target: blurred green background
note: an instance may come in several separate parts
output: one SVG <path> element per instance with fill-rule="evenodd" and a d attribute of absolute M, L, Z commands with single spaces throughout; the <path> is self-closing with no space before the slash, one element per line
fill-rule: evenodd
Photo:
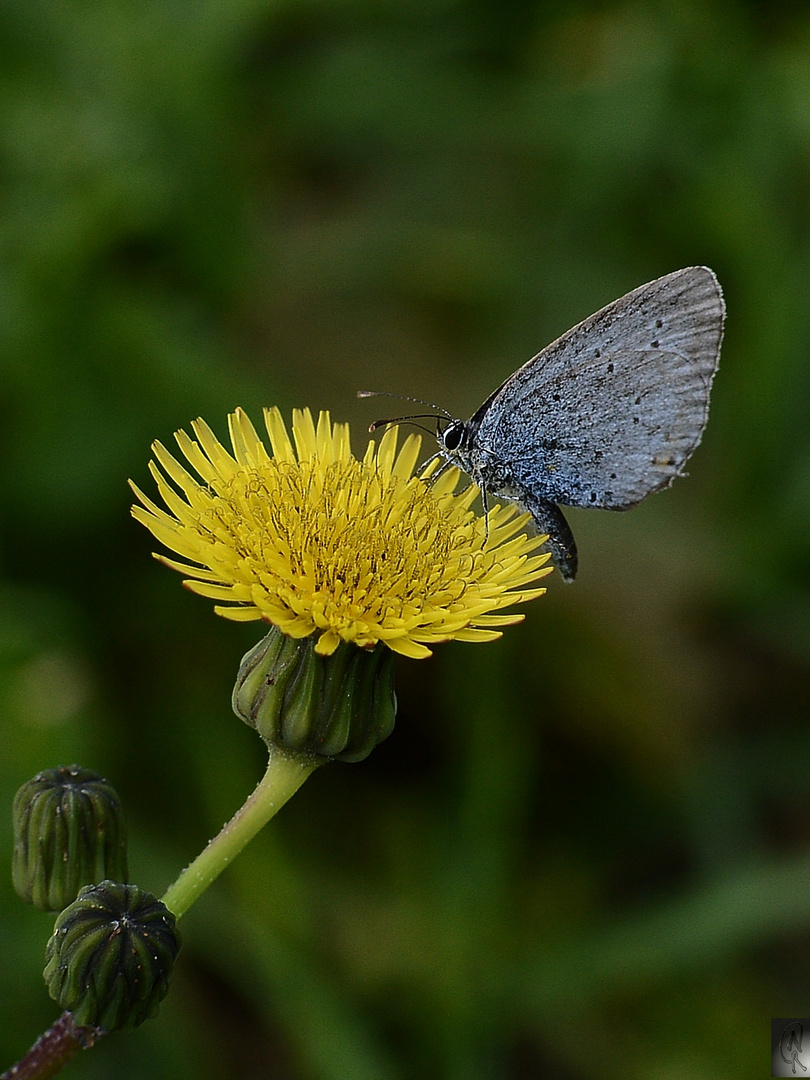
<path fill-rule="evenodd" d="M 229 409 L 308 405 L 352 422 L 356 452 L 385 403 L 356 400 L 357 388 L 420 395 L 466 417 L 504 377 L 556 335 L 628 289 L 684 265 L 710 264 L 724 285 L 729 319 L 710 423 L 688 478 L 628 515 L 572 512 L 582 569 L 573 588 L 556 581 L 498 645 L 444 645 L 430 661 L 400 663 L 398 729 L 365 763 L 322 769 L 183 920 L 184 949 L 160 1017 L 131 1035 L 111 1037 L 69 1067 L 78 1079 L 452 1080 L 758 1078 L 768 1074 L 770 1017 L 810 1014 L 810 5 L 733 0 L 579 3 L 524 0 L 145 0 L 141 3 L 5 0 L 0 11 L 0 806 L 38 769 L 80 761 L 116 783 L 130 814 L 133 880 L 159 894 L 240 804 L 263 772 L 264 747 L 229 711 L 235 669 L 261 628 L 228 624 L 151 559 L 152 540 L 129 516 L 128 476 L 150 491 L 149 446 L 202 413 L 223 439 Z M 56 1016 L 39 973 L 52 919 L 19 903 L 0 872 L 0 1068 L 12 1063 Z M 0 828 L 0 864 L 10 865 L 10 816 Z"/>

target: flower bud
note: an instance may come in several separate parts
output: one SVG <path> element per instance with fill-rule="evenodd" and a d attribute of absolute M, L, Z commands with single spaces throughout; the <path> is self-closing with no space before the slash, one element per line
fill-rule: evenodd
<path fill-rule="evenodd" d="M 126 824 L 122 808 L 114 788 L 96 772 L 74 765 L 43 771 L 18 789 L 13 806 L 14 845 L 12 871 L 14 886 L 20 897 L 40 910 L 59 911 L 74 900 L 82 886 L 106 878 L 127 880 Z"/>
<path fill-rule="evenodd" d="M 369 650 L 344 642 L 328 657 L 316 654 L 314 637 L 292 639 L 274 627 L 242 660 L 232 699 L 235 714 L 259 733 L 269 746 L 280 747 L 288 751 L 353 762 L 362 760 L 393 731 L 396 712 L 396 698 L 393 685 L 393 653 L 382 643 Z"/>
<path fill-rule="evenodd" d="M 70 1011 L 78 1026 L 97 1028 L 107 1032 L 135 1027 L 156 1014 L 168 988 L 169 978 L 181 943 L 174 914 L 159 900 L 138 886 L 121 884 L 109 880 L 82 889 L 77 899 L 59 914 L 47 946 L 44 976 L 50 995 L 62 1008 Z"/>

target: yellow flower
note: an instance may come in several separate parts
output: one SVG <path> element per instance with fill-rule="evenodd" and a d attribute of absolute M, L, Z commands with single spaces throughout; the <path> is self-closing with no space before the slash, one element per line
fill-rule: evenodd
<path fill-rule="evenodd" d="M 190 563 L 155 556 L 186 575 L 188 589 L 219 602 L 214 611 L 235 621 L 264 620 L 294 639 L 317 634 L 316 653 L 329 656 L 343 640 L 370 649 L 380 641 L 396 652 L 418 659 L 430 655 L 429 645 L 446 640 L 489 641 L 502 635 L 493 628 L 519 622 L 523 615 L 492 613 L 545 593 L 535 583 L 551 571 L 541 537 L 529 538 L 521 531 L 529 518 L 511 506 L 491 508 L 487 521 L 470 510 L 478 491 L 472 486 L 456 495 L 459 473 L 449 469 L 430 484 L 414 474 L 422 439 L 410 434 L 397 454 L 397 429 L 386 430 L 378 446 L 371 440 L 362 461 L 351 455 L 348 424 L 332 424 L 328 412 L 321 412 L 316 426 L 309 410 L 293 411 L 293 446 L 278 408 L 264 410 L 272 457 L 242 409 L 228 416 L 233 454 L 219 442 L 203 419 L 192 424 L 196 442 L 181 430 L 175 437 L 183 455 L 201 479 L 197 480 L 158 441 L 152 446 L 156 462 L 150 464 L 165 511 L 132 485 L 139 502 L 131 511 L 156 539 Z"/>

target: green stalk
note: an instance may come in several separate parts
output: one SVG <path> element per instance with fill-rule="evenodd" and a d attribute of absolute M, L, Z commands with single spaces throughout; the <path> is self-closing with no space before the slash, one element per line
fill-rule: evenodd
<path fill-rule="evenodd" d="M 198 856 L 179 876 L 162 897 L 163 902 L 178 920 L 236 856 L 298 789 L 307 777 L 328 759 L 311 755 L 286 753 L 272 747 L 265 776 L 244 804 Z"/>

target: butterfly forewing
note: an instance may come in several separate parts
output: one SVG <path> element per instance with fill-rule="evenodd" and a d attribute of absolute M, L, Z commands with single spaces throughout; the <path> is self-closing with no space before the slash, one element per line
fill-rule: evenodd
<path fill-rule="evenodd" d="M 719 284 L 710 269 L 693 266 L 648 283 L 608 305 L 562 336 L 523 366 L 492 395 L 469 422 L 478 447 L 508 465 L 516 484 L 548 500 L 569 505 L 622 509 L 634 505 L 650 493 L 668 485 L 679 472 L 700 441 L 706 422 L 711 384 L 716 368 L 723 328 L 724 306 Z"/>

